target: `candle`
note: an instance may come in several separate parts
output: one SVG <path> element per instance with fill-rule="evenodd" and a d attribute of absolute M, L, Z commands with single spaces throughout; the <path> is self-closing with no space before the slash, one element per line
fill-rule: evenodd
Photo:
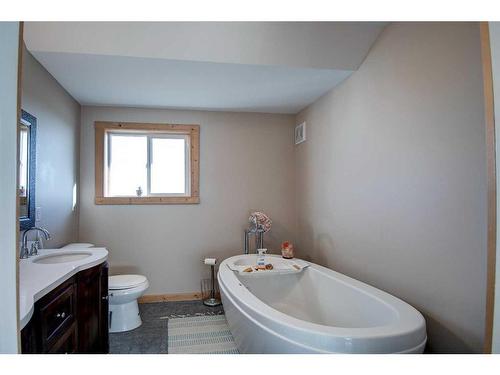
<path fill-rule="evenodd" d="M 288 241 L 286 241 L 282 243 L 281 247 L 282 257 L 286 259 L 291 259 L 294 257 L 294 253 L 293 244 Z"/>

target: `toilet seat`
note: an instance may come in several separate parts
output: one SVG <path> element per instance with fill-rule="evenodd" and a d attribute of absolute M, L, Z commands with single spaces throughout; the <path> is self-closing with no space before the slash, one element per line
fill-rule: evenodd
<path fill-rule="evenodd" d="M 145 282 L 140 284 L 137 286 L 129 288 L 123 289 L 108 289 L 108 290 L 110 297 L 114 297 L 114 302 L 118 301 L 119 296 L 120 297 L 126 297 L 130 295 L 138 294 L 142 295 L 145 290 L 149 288 L 149 282 L 146 280 Z"/>
<path fill-rule="evenodd" d="M 109 277 L 108 282 L 108 290 L 123 290 L 135 288 L 147 283 L 147 278 L 142 275 L 115 275 Z"/>

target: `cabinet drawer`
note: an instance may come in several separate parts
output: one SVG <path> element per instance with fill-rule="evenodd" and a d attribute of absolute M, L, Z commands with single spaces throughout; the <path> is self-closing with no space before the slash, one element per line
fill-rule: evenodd
<path fill-rule="evenodd" d="M 62 285 L 62 286 L 45 298 L 40 306 L 39 314 L 41 333 L 41 342 L 43 351 L 48 351 L 53 344 L 62 336 L 63 336 L 70 327 L 75 322 L 76 300 L 76 285 L 74 280 L 70 280 Z"/>

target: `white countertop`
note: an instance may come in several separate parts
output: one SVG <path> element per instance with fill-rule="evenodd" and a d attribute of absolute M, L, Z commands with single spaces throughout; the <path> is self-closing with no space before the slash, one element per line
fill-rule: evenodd
<path fill-rule="evenodd" d="M 106 261 L 108 257 L 108 251 L 104 248 L 80 248 L 78 249 L 45 249 L 39 250 L 39 255 L 25 259 L 21 259 L 19 265 L 19 316 L 21 329 L 28 323 L 33 314 L 34 303 L 62 283 L 80 271 L 93 267 Z M 37 259 L 52 254 L 68 253 L 71 252 L 91 252 L 89 257 L 79 260 L 55 264 L 47 264 L 33 263 Z"/>

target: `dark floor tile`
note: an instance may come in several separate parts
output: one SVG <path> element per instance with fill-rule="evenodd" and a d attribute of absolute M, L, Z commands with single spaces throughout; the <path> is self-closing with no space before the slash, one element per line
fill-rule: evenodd
<path fill-rule="evenodd" d="M 143 324 L 135 330 L 119 333 L 110 333 L 110 353 L 115 354 L 159 354 L 168 352 L 168 318 L 173 318 L 187 316 L 193 316 L 201 314 L 220 314 L 224 312 L 222 306 L 214 307 L 205 306 L 201 301 L 184 301 L 180 302 L 172 302 L 150 303 L 140 304 L 139 307 Z"/>

